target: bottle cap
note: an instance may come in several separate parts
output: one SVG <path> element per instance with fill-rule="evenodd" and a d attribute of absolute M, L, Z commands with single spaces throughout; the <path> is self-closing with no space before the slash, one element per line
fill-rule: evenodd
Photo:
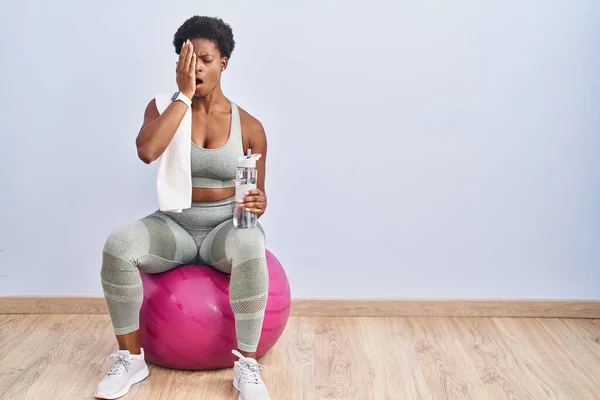
<path fill-rule="evenodd" d="M 248 149 L 247 155 L 239 157 L 238 160 L 238 168 L 256 168 L 256 161 L 261 158 L 261 154 L 251 154 L 251 149 Z"/>

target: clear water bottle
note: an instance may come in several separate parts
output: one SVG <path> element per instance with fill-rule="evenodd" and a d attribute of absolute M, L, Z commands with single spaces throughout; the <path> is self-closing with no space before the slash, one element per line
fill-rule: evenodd
<path fill-rule="evenodd" d="M 235 186 L 235 197 L 236 203 L 233 218 L 233 223 L 236 228 L 254 228 L 257 224 L 257 215 L 245 210 L 243 206 L 238 204 L 237 201 L 244 198 L 246 192 L 256 188 L 257 186 L 257 175 L 256 162 L 261 156 L 261 154 L 251 154 L 251 150 L 249 148 L 247 155 L 239 157 L 236 175 Z"/>

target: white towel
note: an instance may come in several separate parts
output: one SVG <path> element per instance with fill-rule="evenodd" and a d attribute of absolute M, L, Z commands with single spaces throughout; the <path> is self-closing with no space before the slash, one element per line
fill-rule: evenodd
<path fill-rule="evenodd" d="M 180 125 L 170 143 L 159 159 L 156 184 L 159 207 L 160 211 L 180 212 L 184 209 L 190 208 L 192 201 L 191 158 L 191 109 L 188 108 L 184 116 Z M 155 99 L 158 111 L 161 115 L 167 107 L 171 104 L 171 94 L 158 94 Z"/>

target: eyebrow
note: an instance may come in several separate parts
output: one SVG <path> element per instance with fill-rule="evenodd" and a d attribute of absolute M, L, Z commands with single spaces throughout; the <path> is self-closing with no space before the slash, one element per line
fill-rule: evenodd
<path fill-rule="evenodd" d="M 210 53 L 204 53 L 202 54 L 197 54 L 198 57 L 208 57 L 208 56 L 212 57 L 214 55 Z"/>

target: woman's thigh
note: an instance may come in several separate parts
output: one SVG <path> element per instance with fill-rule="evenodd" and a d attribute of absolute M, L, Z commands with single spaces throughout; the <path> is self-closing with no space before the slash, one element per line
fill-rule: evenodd
<path fill-rule="evenodd" d="M 230 274 L 233 262 L 240 263 L 246 258 L 254 258 L 257 254 L 260 256 L 265 256 L 266 237 L 263 227 L 258 223 L 256 228 L 235 228 L 231 219 L 220 224 L 211 230 L 201 243 L 199 251 L 200 262 L 210 266 L 222 272 Z M 234 261 L 234 257 L 239 258 Z"/>
<path fill-rule="evenodd" d="M 120 263 L 132 263 L 140 270 L 147 273 L 156 273 L 163 272 L 184 264 L 190 263 L 197 260 L 198 248 L 192 236 L 177 223 L 163 213 L 156 212 L 134 222 L 114 230 L 107 239 L 104 249 L 104 255 L 107 260 L 113 258 Z"/>

